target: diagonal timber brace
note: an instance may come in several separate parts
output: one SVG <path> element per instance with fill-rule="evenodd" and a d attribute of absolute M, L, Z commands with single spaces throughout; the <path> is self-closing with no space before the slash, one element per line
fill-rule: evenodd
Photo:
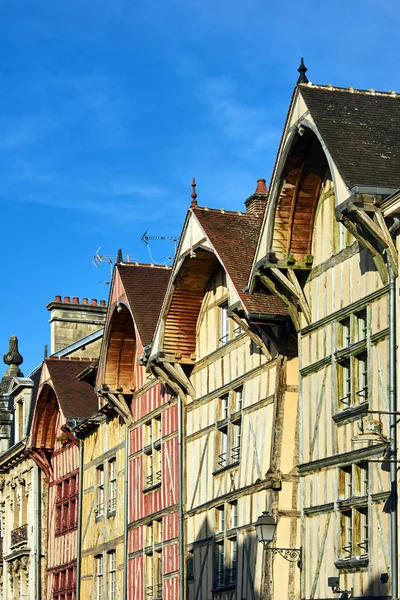
<path fill-rule="evenodd" d="M 247 333 L 247 334 L 257 347 L 261 350 L 269 361 L 271 357 L 271 354 L 261 336 L 254 332 L 254 331 L 249 325 L 246 320 L 241 318 L 238 313 L 233 310 L 228 311 L 228 315 L 239 325 L 241 329 Z M 275 335 L 270 327 L 267 328 L 268 332 L 267 334 L 277 348 L 279 344 L 279 341 Z"/>
<path fill-rule="evenodd" d="M 101 392 L 106 398 L 107 400 L 116 411 L 124 420 L 128 425 L 133 424 L 133 419 L 132 414 L 128 405 L 123 395 L 124 394 L 116 394 L 109 392 Z"/>
<path fill-rule="evenodd" d="M 398 276 L 398 254 L 382 213 L 378 208 L 374 211 L 374 218 L 360 207 L 356 206 L 351 200 L 347 200 L 336 208 L 336 219 L 341 222 L 360 243 L 365 248 L 371 253 L 375 264 L 380 275 L 383 283 L 386 284 L 388 280 L 388 266 L 390 267 L 395 275 Z M 382 252 L 386 253 L 388 265 L 383 259 Z"/>
<path fill-rule="evenodd" d="M 286 306 L 294 326 L 298 332 L 301 328 L 301 323 L 298 309 L 293 299 L 295 295 L 293 292 L 293 285 L 288 281 L 291 291 L 279 281 L 263 273 L 259 273 L 260 279 L 267 288 L 270 291 L 281 299 Z M 272 276 L 272 273 L 268 274 Z"/>

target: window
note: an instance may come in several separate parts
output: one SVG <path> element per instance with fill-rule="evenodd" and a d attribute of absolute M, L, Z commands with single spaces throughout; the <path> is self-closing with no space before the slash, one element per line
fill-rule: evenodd
<path fill-rule="evenodd" d="M 368 401 L 368 361 L 366 341 L 367 339 L 367 311 L 364 309 L 347 317 L 338 323 L 338 344 L 341 349 L 337 353 L 338 406 L 342 410 Z"/>
<path fill-rule="evenodd" d="M 96 469 L 96 497 L 97 495 L 96 502 L 97 505 L 96 510 L 97 516 L 102 516 L 104 513 L 104 501 L 105 497 L 104 488 L 104 467 L 101 463 Z"/>
<path fill-rule="evenodd" d="M 219 306 L 220 318 L 220 330 L 219 345 L 221 346 L 227 343 L 230 339 L 230 321 L 228 315 L 228 301 Z"/>
<path fill-rule="evenodd" d="M 368 468 L 368 463 L 362 461 L 361 463 L 349 465 L 338 469 L 338 485 L 339 499 L 338 503 L 339 511 L 339 527 L 340 537 L 339 550 L 340 558 L 344 560 L 354 558 L 359 559 L 368 555 L 368 495 L 369 491 Z"/>
<path fill-rule="evenodd" d="M 14 428 L 15 442 L 21 441 L 24 436 L 24 404 L 22 398 L 15 403 L 14 414 Z"/>
<path fill-rule="evenodd" d="M 111 550 L 108 554 L 109 573 L 108 574 L 108 596 L 109 600 L 116 600 L 116 552 Z"/>
<path fill-rule="evenodd" d="M 195 576 L 194 563 L 194 551 L 192 550 L 188 550 L 186 560 L 186 574 L 187 580 L 194 580 Z"/>
<path fill-rule="evenodd" d="M 146 572 L 146 596 L 154 600 L 158 600 L 162 599 L 163 595 L 162 568 L 162 550 L 161 546 L 162 538 L 162 520 L 158 519 L 147 524 L 146 529 L 146 548 L 145 552 L 146 556 L 145 564 Z"/>
<path fill-rule="evenodd" d="M 216 588 L 223 588 L 235 585 L 236 581 L 237 563 L 237 533 L 236 529 L 238 525 L 238 509 L 237 500 L 216 507 L 215 512 L 215 544 L 214 542 L 215 552 L 214 558 L 215 562 L 215 584 Z"/>
<path fill-rule="evenodd" d="M 76 571 L 74 566 L 69 568 L 59 570 L 53 573 L 53 600 L 75 600 L 76 584 Z"/>
<path fill-rule="evenodd" d="M 108 472 L 109 480 L 108 478 L 109 483 L 108 494 L 108 512 L 115 512 L 116 508 L 117 479 L 117 472 L 116 457 L 108 461 Z"/>
<path fill-rule="evenodd" d="M 96 563 L 96 600 L 104 600 L 104 559 L 103 555 L 99 555 L 95 557 Z"/>
<path fill-rule="evenodd" d="M 144 440 L 144 490 L 145 490 L 161 483 L 162 465 L 161 445 L 162 431 L 161 415 L 158 415 L 145 424 L 143 432 Z"/>
<path fill-rule="evenodd" d="M 217 470 L 238 462 L 240 458 L 241 436 L 241 412 L 243 404 L 243 385 L 222 396 L 218 399 L 217 418 L 217 443 L 218 447 L 217 466 Z"/>
<path fill-rule="evenodd" d="M 61 481 L 57 483 L 55 511 L 55 518 L 56 534 L 61 534 L 69 530 L 77 527 L 77 475 L 75 474 L 65 478 Z"/>

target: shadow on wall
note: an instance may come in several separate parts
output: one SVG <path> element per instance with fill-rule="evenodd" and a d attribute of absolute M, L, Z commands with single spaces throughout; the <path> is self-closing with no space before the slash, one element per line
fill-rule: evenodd
<path fill-rule="evenodd" d="M 186 576 L 187 600 L 262 600 L 260 587 L 261 583 L 262 558 L 263 554 L 256 536 L 255 531 L 248 531 L 248 525 L 241 528 L 237 526 L 237 515 L 234 511 L 234 503 L 226 503 L 208 511 L 207 516 L 203 519 L 195 539 L 188 546 L 188 550 L 186 554 Z M 192 517 L 188 522 L 188 529 L 191 525 L 190 521 L 198 521 Z"/>
<path fill-rule="evenodd" d="M 391 595 L 377 595 L 375 590 L 382 586 L 382 584 L 388 584 L 389 589 L 389 578 L 387 573 L 383 573 L 382 575 L 370 581 L 368 587 L 362 595 L 357 595 L 353 596 L 347 592 L 351 592 L 350 588 L 346 587 L 343 580 L 343 574 L 340 578 L 340 587 L 343 591 L 340 593 L 335 593 L 332 591 L 327 597 L 314 597 L 312 600 L 330 600 L 334 599 L 339 600 L 389 600 L 393 599 Z M 308 598 L 302 597 L 301 600 L 311 600 Z"/>

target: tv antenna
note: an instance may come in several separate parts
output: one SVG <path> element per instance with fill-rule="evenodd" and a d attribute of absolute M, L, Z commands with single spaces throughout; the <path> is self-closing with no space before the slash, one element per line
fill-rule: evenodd
<path fill-rule="evenodd" d="M 148 235 L 148 231 L 146 230 L 141 239 L 147 246 L 150 257 L 152 263 L 155 264 L 155 262 L 151 254 L 149 240 L 159 241 L 168 241 L 174 243 L 174 255 L 175 257 L 177 246 L 178 238 L 174 236 L 152 236 Z M 164 257 L 168 260 L 172 260 L 174 257 Z"/>
<path fill-rule="evenodd" d="M 136 257 L 136 254 L 127 254 L 123 255 L 122 251 L 118 249 L 118 253 L 115 255 L 110 255 L 100 254 L 101 245 L 97 250 L 93 256 L 92 261 L 93 265 L 97 268 L 104 263 L 108 263 L 110 270 L 110 278 L 112 277 L 113 265 L 121 262 L 126 263 L 135 262 L 134 258 Z"/>

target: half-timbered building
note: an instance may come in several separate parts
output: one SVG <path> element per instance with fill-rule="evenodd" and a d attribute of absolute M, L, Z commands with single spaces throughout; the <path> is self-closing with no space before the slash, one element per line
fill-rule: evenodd
<path fill-rule="evenodd" d="M 86 359 L 53 357 L 45 360 L 42 366 L 40 381 L 33 414 L 33 420 L 27 443 L 27 452 L 43 472 L 47 485 L 48 492 L 45 501 L 47 520 L 47 538 L 44 550 L 46 563 L 46 584 L 41 597 L 50 600 L 74 600 L 76 592 L 77 534 L 78 522 L 78 491 L 79 445 L 72 431 L 77 422 L 86 418 L 95 412 L 97 407 L 97 400 L 92 385 L 78 376 L 92 365 L 92 361 Z"/>
<path fill-rule="evenodd" d="M 298 461 L 297 427 L 297 357 L 292 355 L 287 307 L 277 296 L 255 292 L 252 296 L 245 292 L 267 199 L 265 180 L 258 180 L 256 192 L 246 201 L 246 211 L 236 212 L 198 207 L 194 183 L 192 203 L 185 222 L 165 299 L 156 331 L 149 361 L 150 368 L 173 393 L 178 402 L 178 454 L 179 476 L 178 503 L 179 561 L 179 592 L 175 597 L 190 600 L 249 598 L 295 598 L 299 583 L 299 570 L 294 562 L 279 566 L 280 586 L 274 593 L 271 581 L 262 580 L 263 564 L 263 546 L 257 542 L 254 524 L 260 514 L 267 509 L 282 516 L 278 528 L 279 539 L 284 547 L 298 544 L 298 478 L 295 468 Z"/>
<path fill-rule="evenodd" d="M 395 317 L 397 297 L 398 254 L 393 238 L 398 230 L 398 206 L 392 194 L 400 185 L 400 96 L 396 94 L 312 85 L 305 76 L 305 67 L 300 67 L 301 74 L 291 102 L 272 178 L 269 198 L 253 270 L 252 288 L 275 293 L 286 305 L 296 332 L 299 361 L 299 394 L 301 542 L 301 599 L 331 598 L 332 591 L 345 590 L 351 597 L 397 598 L 398 549 L 397 545 L 396 418 Z M 281 546 L 279 538 L 269 546 Z"/>
<path fill-rule="evenodd" d="M 142 600 L 150 598 L 177 598 L 177 483 L 176 479 L 177 435 L 176 402 L 151 373 L 146 372 L 145 363 L 170 274 L 169 268 L 133 263 L 118 263 L 114 270 L 110 293 L 108 314 L 97 376 L 96 388 L 99 395 L 98 412 L 79 426 L 77 432 L 83 442 L 83 482 L 81 547 L 82 555 L 81 582 L 81 597 Z"/>

